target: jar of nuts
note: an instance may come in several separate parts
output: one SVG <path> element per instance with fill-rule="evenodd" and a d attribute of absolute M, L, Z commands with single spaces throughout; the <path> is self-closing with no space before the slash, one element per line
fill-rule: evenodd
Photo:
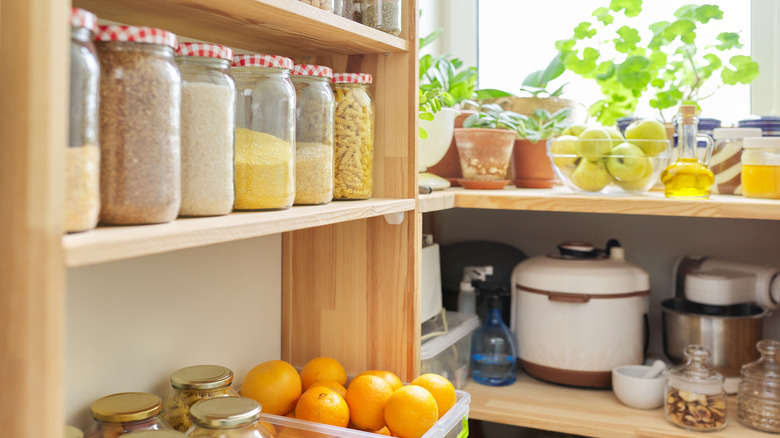
<path fill-rule="evenodd" d="M 185 433 L 192 424 L 190 416 L 190 408 L 198 401 L 209 398 L 218 397 L 239 396 L 231 387 L 233 376 L 232 370 L 225 367 L 216 365 L 197 365 L 179 369 L 173 373 L 170 378 L 172 389 L 163 402 L 162 417 L 171 427 Z"/>
<path fill-rule="evenodd" d="M 723 429 L 726 425 L 726 412 L 727 400 L 724 388 L 725 379 L 722 375 L 709 368 L 705 363 L 710 356 L 710 352 L 701 345 L 689 345 L 685 351 L 687 362 L 669 372 L 666 388 L 665 407 L 666 418 L 673 424 L 684 429 L 696 431 L 713 431 Z"/>
<path fill-rule="evenodd" d="M 762 340 L 756 344 L 761 356 L 759 360 L 742 366 L 741 371 L 741 382 L 739 386 L 737 398 L 738 406 L 738 418 L 739 422 L 749 427 L 766 432 L 780 433 L 780 362 L 777 355 L 780 351 L 780 342 L 773 340 Z"/>
<path fill-rule="evenodd" d="M 191 438 L 267 438 L 271 436 L 267 428 L 260 422 L 261 404 L 251 398 L 241 397 L 221 397 L 203 400 L 195 404 L 190 411 L 193 423 L 193 427 L 188 431 L 187 436 Z"/>
<path fill-rule="evenodd" d="M 114 438 L 138 430 L 161 430 L 170 428 L 159 417 L 162 405 L 161 398 L 154 394 L 139 392 L 115 393 L 101 398 L 92 403 L 90 408 L 93 421 L 84 433 L 84 438 Z"/>

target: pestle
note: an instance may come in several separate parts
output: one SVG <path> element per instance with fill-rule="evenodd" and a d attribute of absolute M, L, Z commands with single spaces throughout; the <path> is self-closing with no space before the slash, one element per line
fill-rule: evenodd
<path fill-rule="evenodd" d="M 666 369 L 666 364 L 661 360 L 656 360 L 652 365 L 641 377 L 645 379 L 652 379 L 658 376 L 662 371 Z"/>

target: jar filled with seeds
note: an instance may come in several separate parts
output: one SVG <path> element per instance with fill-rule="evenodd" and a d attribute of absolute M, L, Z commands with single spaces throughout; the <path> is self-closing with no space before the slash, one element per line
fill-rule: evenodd
<path fill-rule="evenodd" d="M 295 91 L 290 78 L 290 71 L 293 67 L 293 60 L 281 56 L 244 54 L 234 56 L 232 72 L 236 82 L 237 92 L 235 144 L 235 210 L 262 210 L 285 209 L 291 207 L 295 198 Z"/>
<path fill-rule="evenodd" d="M 334 199 L 344 200 L 367 199 L 371 197 L 373 188 L 374 118 L 374 105 L 369 93 L 369 86 L 372 81 L 371 75 L 362 73 L 334 73 L 333 88 L 336 103 L 334 131 Z"/>
<path fill-rule="evenodd" d="M 330 203 L 333 197 L 333 182 L 334 178 L 333 167 L 334 116 L 335 102 L 330 85 L 333 75 L 329 67 L 314 65 L 301 64 L 294 67 L 292 79 L 296 92 L 296 186 L 295 205 Z"/>
<path fill-rule="evenodd" d="M 97 24 L 97 17 L 84 9 L 72 8 L 71 21 L 69 137 L 66 158 L 66 177 L 65 232 L 87 231 L 97 226 L 100 207 L 99 181 L 100 177 L 100 152 L 98 140 L 98 120 L 99 66 L 93 37 Z"/>
<path fill-rule="evenodd" d="M 671 370 L 668 375 L 665 392 L 665 412 L 667 420 L 673 424 L 684 429 L 695 431 L 714 431 L 723 429 L 726 425 L 726 416 L 727 398 L 724 389 L 725 378 L 710 368 L 705 364 L 711 353 L 701 345 L 690 345 L 685 349 L 686 363 Z"/>
<path fill-rule="evenodd" d="M 739 386 L 737 398 L 738 406 L 738 418 L 739 422 L 749 427 L 765 432 L 780 433 L 780 361 L 778 355 L 780 355 L 780 342 L 773 340 L 761 340 L 756 344 L 761 356 L 757 361 L 741 366 L 741 381 Z"/>
<path fill-rule="evenodd" d="M 189 414 L 191 406 L 203 399 L 216 397 L 239 396 L 232 388 L 233 372 L 226 367 L 215 365 L 198 365 L 183 368 L 173 372 L 170 378 L 172 389 L 163 402 L 163 407 L 161 417 L 174 429 L 185 432 L 192 424 Z"/>
<path fill-rule="evenodd" d="M 162 406 L 162 400 L 157 395 L 139 392 L 127 392 L 109 395 L 101 398 L 92 403 L 90 408 L 93 421 L 84 433 L 84 438 L 114 438 L 133 431 L 142 430 L 160 430 L 169 428 L 159 417 Z"/>
<path fill-rule="evenodd" d="M 101 68 L 100 89 L 100 128 L 101 166 L 100 188 L 101 196 L 100 222 L 108 224 L 145 224 L 171 222 L 177 217 L 181 201 L 180 174 L 180 122 L 181 78 L 174 61 L 174 50 L 177 45 L 177 37 L 172 33 L 154 28 L 117 25 L 98 26 L 95 43 Z"/>
<path fill-rule="evenodd" d="M 330 12 L 334 12 L 334 0 L 298 0 L 304 3 L 318 8 L 319 9 L 324 10 Z"/>
<path fill-rule="evenodd" d="M 363 24 L 398 37 L 401 32 L 401 0 L 362 0 L 361 12 L 360 16 Z"/>
<path fill-rule="evenodd" d="M 261 405 L 255 400 L 244 397 L 222 397 L 203 400 L 196 403 L 190 411 L 193 423 L 192 427 L 186 435 L 191 438 L 223 438 L 227 436 L 231 438 L 266 438 L 270 436 L 266 428 L 260 423 Z"/>
<path fill-rule="evenodd" d="M 233 210 L 234 196 L 234 180 L 235 84 L 230 73 L 230 66 L 232 62 L 232 49 L 214 44 L 196 43 L 180 43 L 176 51 L 176 60 L 182 79 L 181 118 L 181 197 L 180 216 L 208 216 L 229 214 Z"/>

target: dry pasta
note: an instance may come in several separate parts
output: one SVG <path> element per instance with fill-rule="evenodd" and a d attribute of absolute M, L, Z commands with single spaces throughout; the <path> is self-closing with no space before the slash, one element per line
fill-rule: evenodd
<path fill-rule="evenodd" d="M 369 97 L 364 88 L 358 84 L 345 83 L 336 85 L 334 91 L 336 99 L 335 126 L 335 150 L 334 154 L 335 164 L 334 173 L 335 177 L 334 194 L 334 199 L 366 199 L 371 197 L 373 186 L 372 172 L 373 168 L 373 107 Z"/>

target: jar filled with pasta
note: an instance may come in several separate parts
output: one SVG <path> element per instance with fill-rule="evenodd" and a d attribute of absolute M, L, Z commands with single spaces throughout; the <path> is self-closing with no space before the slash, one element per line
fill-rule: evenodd
<path fill-rule="evenodd" d="M 334 199 L 345 200 L 367 199 L 371 197 L 373 186 L 374 120 L 374 105 L 369 93 L 372 75 L 363 73 L 334 73 L 333 88 L 336 103 L 334 129 Z"/>
<path fill-rule="evenodd" d="M 285 209 L 291 207 L 295 198 L 295 91 L 290 78 L 290 71 L 293 67 L 292 60 L 281 56 L 243 54 L 234 56 L 232 71 L 237 90 L 235 145 L 235 210 L 262 210 Z"/>
<path fill-rule="evenodd" d="M 220 45 L 201 43 L 180 43 L 176 51 L 176 61 L 182 77 L 181 124 L 181 201 L 179 216 L 208 216 L 229 214 L 233 208 L 234 197 L 233 176 L 235 116 L 235 85 L 230 72 L 232 49 Z"/>
<path fill-rule="evenodd" d="M 261 411 L 261 405 L 255 400 L 244 397 L 222 397 L 203 400 L 195 404 L 190 411 L 193 423 L 192 427 L 186 435 L 191 438 L 223 438 L 227 436 L 234 438 L 266 438 L 270 436 L 266 428 L 259 423 Z"/>
<path fill-rule="evenodd" d="M 75 232 L 93 229 L 97 225 L 100 206 L 99 180 L 100 176 L 100 150 L 98 144 L 98 115 L 99 67 L 93 37 L 97 24 L 97 17 L 92 13 L 82 9 L 72 7 L 71 23 L 69 118 L 69 137 L 66 158 L 66 195 L 64 224 L 66 232 Z"/>
<path fill-rule="evenodd" d="M 329 67 L 314 65 L 299 64 L 294 67 L 292 79 L 296 92 L 296 186 L 295 205 L 327 204 L 333 199 L 333 167 L 334 117 L 335 101 L 330 85 L 333 75 Z"/>
<path fill-rule="evenodd" d="M 179 369 L 173 373 L 170 378 L 172 389 L 163 402 L 162 417 L 171 427 L 184 433 L 192 424 L 189 413 L 192 406 L 197 402 L 204 399 L 216 397 L 239 396 L 231 387 L 233 376 L 232 370 L 225 367 L 216 365 L 198 365 Z"/>
<path fill-rule="evenodd" d="M 159 417 L 162 406 L 162 400 L 154 394 L 138 392 L 127 392 L 109 395 L 101 398 L 92 403 L 90 408 L 93 421 L 84 433 L 84 438 L 114 438 L 127 433 L 138 430 L 160 430 L 169 428 Z"/>

